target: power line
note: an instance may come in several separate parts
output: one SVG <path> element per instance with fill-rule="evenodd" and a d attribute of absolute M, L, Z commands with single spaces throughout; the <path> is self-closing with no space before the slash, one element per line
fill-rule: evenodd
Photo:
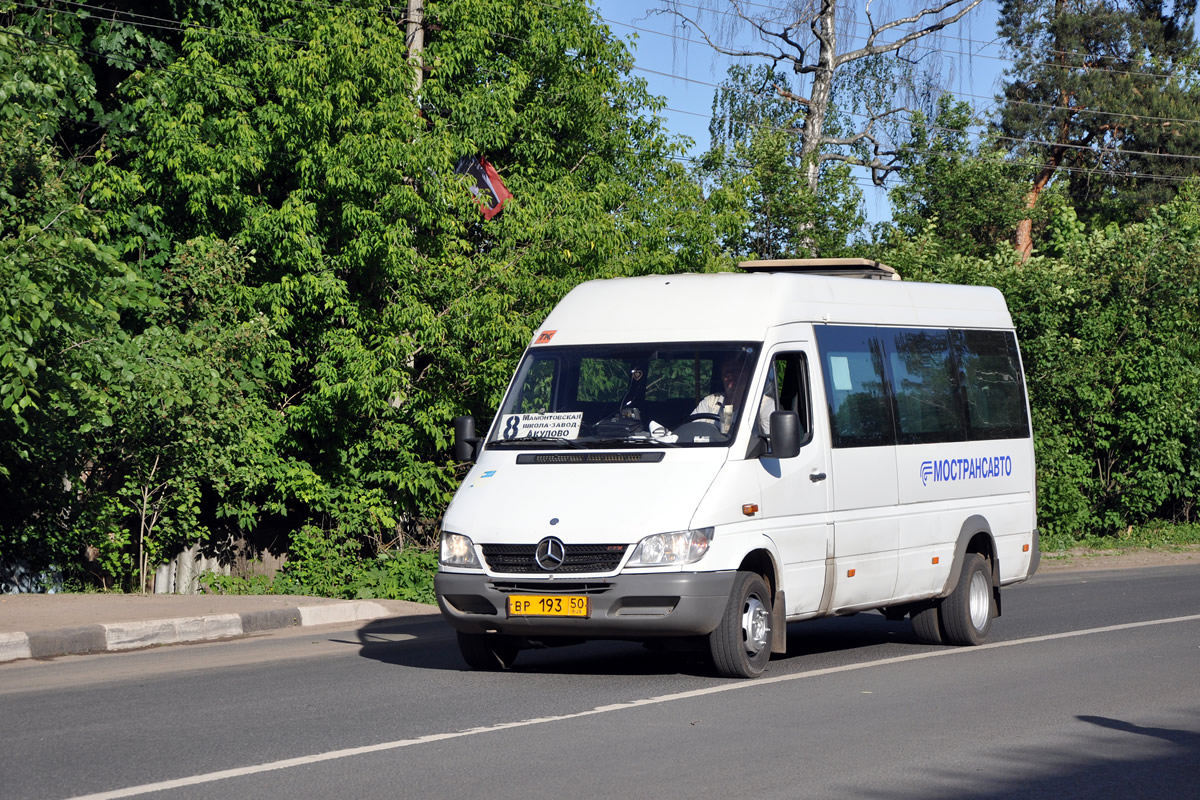
<path fill-rule="evenodd" d="M 1036 62 L 1031 66 L 1041 66 L 1064 69 L 1087 69 L 1111 73 L 1152 78 L 1181 78 L 1196 75 L 1196 68 L 1187 69 L 1183 74 L 1142 72 L 1094 68 L 1078 65 L 1065 65 L 1054 62 Z M 1016 63 L 1013 59 L 976 52 L 951 51 L 925 44 L 918 44 L 914 42 L 906 46 L 910 49 L 927 51 L 933 53 L 970 58 L 979 58 L 1001 62 L 1015 67 Z M 599 17 L 603 22 L 630 28 L 638 32 L 650 34 L 676 40 L 688 45 L 694 44 L 708 46 L 706 42 L 650 28 L 644 28 L 620 21 L 603 17 Z M 851 35 L 851 40 L 866 42 L 865 36 Z M 968 41 L 959 37 L 949 36 L 939 33 L 938 37 Z M 862 26 L 866 23 L 854 22 L 858 26 Z M 1064 51 L 1046 51 L 1050 52 L 1066 52 Z M 713 12 L 726 14 L 729 12 Z M 1084 56 L 1088 54 L 1074 54 Z"/>
<path fill-rule="evenodd" d="M 1086 64 L 1066 65 L 1050 61 L 1034 62 L 1033 66 L 1038 66 L 1068 69 L 1088 69 L 1118 74 L 1160 78 L 1178 78 L 1182 76 L 1177 73 L 1158 73 L 1142 71 L 1121 70 L 1099 67 L 1090 67 Z M 1126 59 L 1116 56 L 1049 49 L 1043 51 L 1052 55 L 1063 55 L 1075 58 L 1099 60 L 1108 59 L 1134 62 L 1136 59 Z M 682 2 L 673 2 L 669 5 L 695 9 L 704 13 L 732 17 L 745 21 L 752 19 L 743 15 Z M 940 31 L 936 34 L 939 38 L 972 43 L 974 40 L 955 36 Z M 954 54 L 985 58 L 1014 63 L 1011 59 L 995 56 L 950 52 Z M 742 6 L 762 8 L 770 11 L 779 12 L 783 10 L 759 3 L 743 2 Z M 852 18 L 847 23 L 857 28 L 864 28 L 871 30 L 869 23 Z M 1196 75 L 1197 67 L 1183 65 L 1183 77 Z M 916 49 L 929 49 L 938 52 L 944 52 L 937 48 L 929 48 L 922 45 L 910 44 L 909 47 Z M 1146 59 L 1137 59 L 1136 63 L 1147 63 Z M 865 35 L 854 37 L 866 41 Z M 994 39 L 987 44 L 995 44 L 998 39 Z M 692 43 L 696 40 L 684 40 Z M 1031 54 L 1034 48 L 1029 48 Z"/>
<path fill-rule="evenodd" d="M 222 36 L 257 41 L 270 41 L 303 46 L 308 42 L 265 34 L 261 35 L 224 31 L 210 26 L 171 20 L 164 18 L 96 6 L 76 0 L 56 0 L 60 3 L 96 12 L 120 14 L 141 19 L 171 23 L 171 26 L 135 22 L 131 19 L 119 21 L 130 26 L 184 32 L 188 30 L 200 30 Z M 1141 120 L 1200 124 L 1200 120 L 1149 116 L 1107 111 L 1100 109 L 1074 109 L 1072 113 L 1095 114 Z M 729 88 L 706 81 L 640 67 L 634 68 L 642 71 L 714 88 Z M 652 29 L 644 29 L 604 17 L 597 17 L 605 22 L 630 27 L 636 30 L 694 43 L 699 42 Z M 1010 105 L 1018 105 L 1055 110 L 1061 107 L 1041 103 L 1011 99 L 1004 101 Z M 336 10 L 338 7 L 312 0 L 289 0 L 292 4 L 315 6 Z M 955 96 L 984 100 L 993 99 L 971 93 L 953 92 Z M 42 10 L 41 6 L 29 3 L 17 3 L 22 7 Z M 489 32 L 493 35 L 514 40 L 520 38 L 494 32 Z M 400 10 L 394 6 L 379 6 L 392 11 Z M 563 8 L 549 3 L 540 3 L 545 6 L 553 8 Z M 944 52 L 933 48 L 924 48 L 937 52 Z M 752 2 L 745 5 L 759 5 Z M 862 26 L 866 23 L 854 23 Z"/>
<path fill-rule="evenodd" d="M 1027 101 L 1007 100 L 1006 103 L 1053 110 L 1067 110 L 1075 114 L 1093 114 L 1156 122 L 1168 122 L 1200 125 L 1200 120 L 1183 118 L 1159 117 L 1118 112 L 1111 112 L 1098 109 L 1064 109 L 1058 106 Z M 642 67 L 634 66 L 635 70 L 696 84 L 716 89 L 720 89 L 754 97 L 770 98 L 774 95 L 728 86 Z M 713 119 L 712 115 L 703 113 L 672 108 L 673 112 Z M 957 97 L 971 97 L 977 99 L 991 99 L 972 94 L 950 93 Z M 870 120 L 872 116 L 851 112 L 842 112 L 850 115 Z M 1122 151 L 1130 154 L 1151 155 L 1155 154 L 1133 151 Z M 1040 142 L 1015 138 L 1011 141 L 1028 141 L 1035 144 Z M 954 129 L 940 128 L 944 130 L 957 130 L 967 134 L 967 129 Z M 1190 158 L 1200 158 L 1200 156 L 1178 156 Z"/>
<path fill-rule="evenodd" d="M 1096 148 L 1084 145 L 1066 144 L 1036 140 L 1019 139 L 1014 137 L 994 136 L 995 139 L 1017 143 L 1082 150 L 1097 154 L 1130 155 L 1140 155 L 1157 158 L 1172 158 L 1189 160 L 1200 159 L 1200 155 L 1174 154 L 1124 150 L 1113 148 Z M 158 66 L 145 62 L 138 62 L 129 59 L 135 66 L 164 73 L 173 77 L 186 77 L 201 83 L 244 91 L 252 96 L 257 93 L 248 86 L 227 83 L 169 66 Z M 1131 177 L 1147 180 L 1162 180 L 1174 182 L 1186 180 L 1182 177 L 1118 171 L 1109 169 L 1060 166 L 1061 171 Z M 106 54 L 50 40 L 41 39 L 9 30 L 8 33 L 28 40 L 37 45 L 64 49 L 104 58 Z M 639 70 L 700 84 L 713 88 L 723 88 L 718 84 L 643 68 L 633 67 Z M 953 153 L 926 148 L 914 148 L 910 145 L 897 145 L 893 149 L 925 153 L 931 155 L 953 155 Z M 668 106 L 664 110 L 712 119 L 714 115 L 673 108 Z M 972 135 L 969 130 L 940 127 L 929 125 L 929 129 Z M 231 33 L 254 39 L 266 38 L 293 44 L 306 44 L 297 40 L 286 40 L 279 37 L 259 37 Z M 755 123 L 755 127 L 764 127 L 770 129 L 787 130 L 781 127 Z M 325 5 L 304 0 L 290 0 L 296 4 Z M 1012 163 L 1013 167 L 1033 168 L 1039 165 Z M 665 156 L 674 160 L 684 162 L 691 160 L 686 157 Z M 210 32 L 223 33 L 207 26 L 195 26 Z M 493 32 L 492 35 L 513 39 L 519 38 Z M 867 115 L 850 113 L 849 115 L 870 119 Z M 72 6 L 87 6 L 83 3 L 70 2 Z M 139 26 L 136 22 L 124 21 L 128 24 Z M 1176 120 L 1186 122 L 1197 122 L 1193 120 Z M 144 15 L 133 15 L 154 19 Z M 763 94 L 751 92 L 759 97 Z"/>

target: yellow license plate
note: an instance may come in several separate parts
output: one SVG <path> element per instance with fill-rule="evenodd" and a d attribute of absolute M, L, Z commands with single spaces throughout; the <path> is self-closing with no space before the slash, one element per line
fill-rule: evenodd
<path fill-rule="evenodd" d="M 547 595 L 510 595 L 508 599 L 508 616 L 517 616 L 589 617 L 590 613 L 589 598 L 585 596 Z"/>

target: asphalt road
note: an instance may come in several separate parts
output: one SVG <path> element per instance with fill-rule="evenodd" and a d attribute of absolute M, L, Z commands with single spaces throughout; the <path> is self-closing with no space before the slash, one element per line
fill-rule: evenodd
<path fill-rule="evenodd" d="M 1000 798 L 1200 798 L 1200 566 L 1046 575 L 1006 590 L 990 644 L 976 649 L 916 645 L 907 622 L 889 623 L 876 613 L 791 625 L 788 656 L 773 659 L 764 679 L 734 682 L 713 677 L 702 659 L 612 642 L 522 654 L 513 673 L 474 673 L 463 668 L 449 630 L 436 616 L 373 624 L 362 630 L 304 630 L 233 642 L 0 665 L 0 798 L 138 797 L 371 798 Z"/>

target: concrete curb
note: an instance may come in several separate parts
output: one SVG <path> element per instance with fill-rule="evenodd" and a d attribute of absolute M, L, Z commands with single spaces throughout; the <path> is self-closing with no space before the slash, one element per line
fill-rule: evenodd
<path fill-rule="evenodd" d="M 155 646 L 233 638 L 256 632 L 299 626 L 309 626 L 373 620 L 395 615 L 383 605 L 369 601 L 346 601 L 344 602 L 236 613 L 97 624 L 28 633 L 0 633 L 0 663 L 24 659 L 128 650 Z"/>

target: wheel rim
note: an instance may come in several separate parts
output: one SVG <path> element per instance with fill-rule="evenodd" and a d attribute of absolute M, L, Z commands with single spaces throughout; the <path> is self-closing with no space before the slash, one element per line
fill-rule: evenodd
<path fill-rule="evenodd" d="M 990 613 L 990 589 L 986 576 L 982 571 L 977 570 L 972 573 L 969 591 L 969 610 L 972 624 L 977 631 L 982 631 L 986 626 Z"/>
<path fill-rule="evenodd" d="M 742 629 L 746 652 L 752 655 L 757 655 L 765 649 L 768 643 L 770 629 L 768 612 L 765 606 L 756 595 L 751 595 L 747 600 L 744 607 L 742 618 Z"/>

